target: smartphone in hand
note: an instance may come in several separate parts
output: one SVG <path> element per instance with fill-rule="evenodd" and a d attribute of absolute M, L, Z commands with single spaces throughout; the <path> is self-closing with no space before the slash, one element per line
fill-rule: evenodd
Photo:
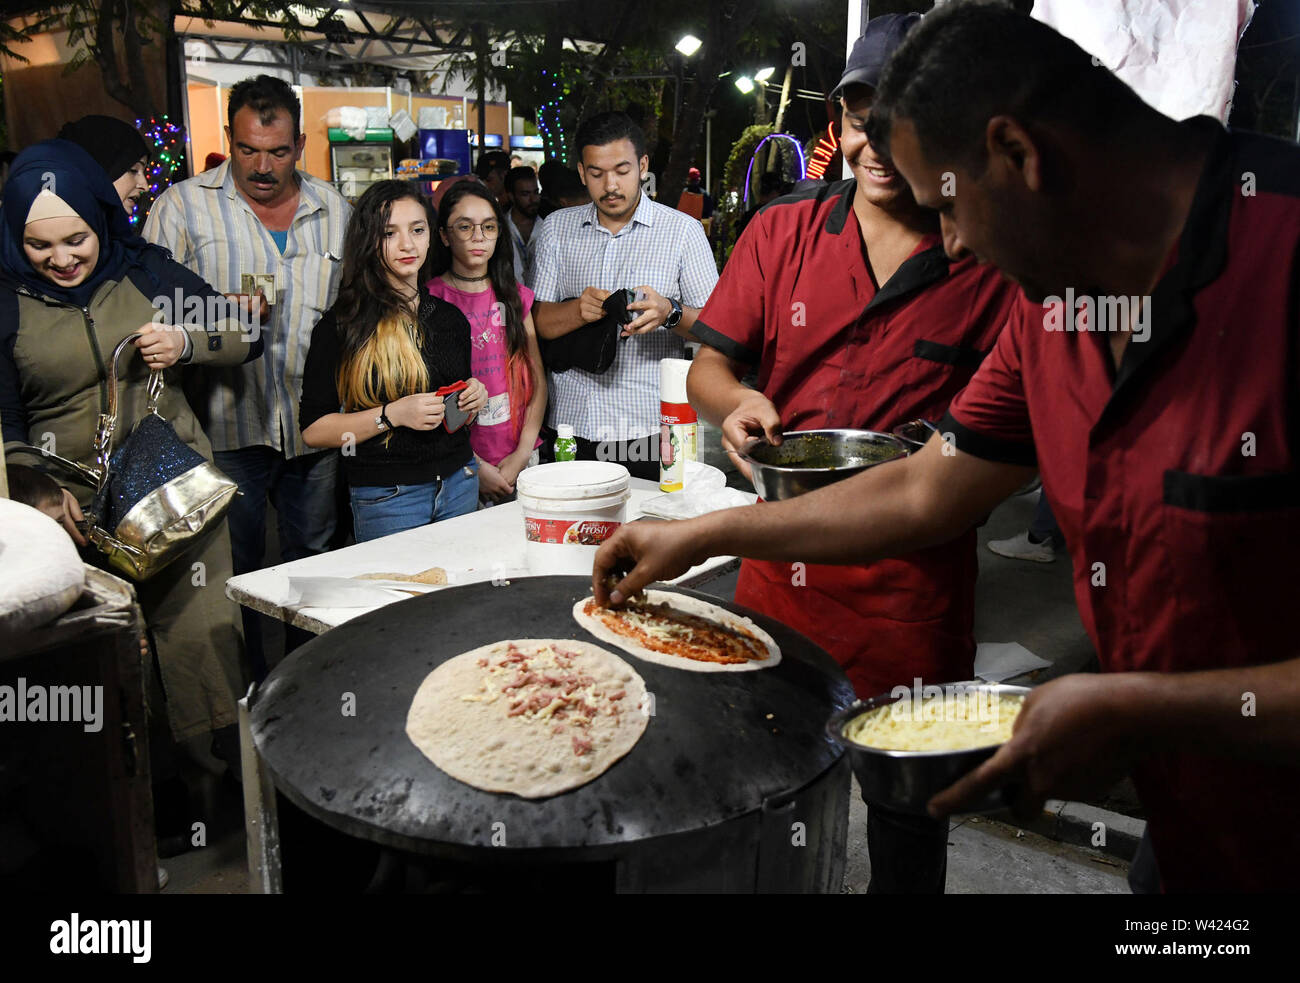
<path fill-rule="evenodd" d="M 467 382 L 463 380 L 440 388 L 433 393 L 443 397 L 445 414 L 443 425 L 449 433 L 453 433 L 460 429 L 470 417 L 470 413 L 459 406 L 459 398 L 462 392 L 467 389 Z"/>

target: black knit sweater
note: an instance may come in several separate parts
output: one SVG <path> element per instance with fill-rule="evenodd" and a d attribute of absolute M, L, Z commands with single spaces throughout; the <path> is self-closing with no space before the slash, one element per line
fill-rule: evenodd
<path fill-rule="evenodd" d="M 386 442 L 387 432 L 355 445 L 355 454 L 342 455 L 349 486 L 385 486 L 426 483 L 445 478 L 470 462 L 472 457 L 468 423 L 450 435 L 442 425 L 430 431 L 416 431 L 397 425 Z M 423 293 L 418 314 L 422 331 L 421 349 L 429 373 L 429 391 L 470 378 L 471 341 L 469 324 L 463 313 L 454 306 Z M 303 430 L 325 415 L 342 411 L 337 376 L 341 355 L 341 339 L 334 308 L 329 309 L 314 328 L 305 364 L 299 419 Z M 399 393 L 396 398 L 411 394 Z"/>

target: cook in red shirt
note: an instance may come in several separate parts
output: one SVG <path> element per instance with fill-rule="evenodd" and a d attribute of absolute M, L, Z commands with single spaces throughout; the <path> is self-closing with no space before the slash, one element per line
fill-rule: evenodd
<path fill-rule="evenodd" d="M 953 3 L 927 16 L 898 51 L 880 83 L 870 128 L 923 204 L 940 210 L 949 247 L 989 259 L 1022 284 L 1025 297 L 967 389 L 956 398 L 937 435 L 920 453 L 792 501 L 724 512 L 686 523 L 627 528 L 597 554 L 598 576 L 621 556 L 641 561 L 610 597 L 616 601 L 649 579 L 669 578 L 714 553 L 840 562 L 894 554 L 951 538 L 1023 482 L 1036 462 L 1071 552 L 1079 608 L 1106 672 L 1068 676 L 1041 686 L 1027 699 L 1011 739 L 984 765 L 931 801 L 931 813 L 949 815 L 994 786 L 1012 785 L 1021 811 L 1033 814 L 1046 799 L 1092 795 L 1131 771 L 1143 804 L 1164 890 L 1292 890 L 1300 880 L 1300 629 L 1293 618 L 1300 519 L 1300 148 L 1280 140 L 1226 131 L 1212 118 L 1173 122 L 1149 107 L 1077 46 L 1036 21 L 1002 8 Z M 1077 296 L 1138 299 L 1127 313 L 1116 303 L 1063 312 L 1068 289 Z"/>
<path fill-rule="evenodd" d="M 856 177 L 772 202 L 753 219 L 734 250 L 692 332 L 703 344 L 687 378 L 690 402 L 705 418 L 722 427 L 724 446 L 732 450 L 754 434 L 779 442 L 781 431 L 853 427 L 886 432 L 917 417 L 938 422 L 993 345 L 1019 291 L 990 266 L 946 258 L 934 214 L 916 206 L 904 179 L 871 152 L 862 129 L 873 93 L 866 85 L 851 85 L 843 95 L 844 150 Z M 920 676 L 928 683 L 973 677 L 973 595 L 977 568 L 974 528 L 955 541 L 895 559 L 850 568 L 744 561 L 735 599 L 794 627 L 826 649 L 842 665 L 860 697 L 876 696 Z M 757 371 L 757 390 L 739 382 L 752 369 Z"/>
<path fill-rule="evenodd" d="M 842 99 L 842 149 L 854 178 L 774 201 L 759 212 L 742 234 L 692 332 L 703 344 L 687 378 L 690 401 L 705 418 L 722 427 L 724 447 L 736 448 L 753 434 L 779 441 L 782 430 L 853 428 L 886 431 L 918 417 L 938 421 L 992 346 L 1019 291 L 995 270 L 969 257 L 951 262 L 945 255 L 935 214 L 918 206 L 903 178 L 869 148 L 864 128 L 880 69 L 919 14 L 876 17 L 855 46 L 836 94 Z M 790 625 L 828 651 L 841 664 L 860 697 L 873 697 L 920 678 L 927 684 L 973 678 L 976 539 L 973 527 L 952 542 L 862 567 L 743 561 L 735 600 Z M 881 840 L 885 809 L 875 808 L 867 823 L 874 891 L 942 891 L 947 825 L 895 816 L 892 828 L 921 826 L 916 852 Z M 757 390 L 739 381 L 751 368 L 757 371 Z"/>

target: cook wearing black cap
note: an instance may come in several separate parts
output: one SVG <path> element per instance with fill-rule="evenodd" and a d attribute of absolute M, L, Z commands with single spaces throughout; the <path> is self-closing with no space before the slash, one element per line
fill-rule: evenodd
<path fill-rule="evenodd" d="M 848 59 L 843 76 L 831 95 L 832 99 L 841 100 L 846 88 L 855 84 L 868 86 L 875 89 L 888 59 L 910 30 L 921 18 L 921 14 L 913 12 L 905 14 L 887 14 L 872 19 L 863 35 L 857 39 Z"/>
<path fill-rule="evenodd" d="M 78 144 L 101 166 L 112 182 L 128 215 L 133 215 L 139 199 L 148 188 L 146 169 L 151 155 L 149 147 L 142 135 L 131 125 L 117 118 L 99 115 L 87 115 L 62 127 L 57 137 Z"/>
<path fill-rule="evenodd" d="M 936 215 L 920 209 L 890 160 L 873 152 L 863 132 L 883 65 L 918 15 L 875 17 L 855 44 L 835 94 L 843 100 L 841 147 L 853 177 L 767 202 L 749 221 L 692 332 L 703 344 L 688 377 L 689 400 L 734 448 L 754 433 L 776 441 L 784 430 L 855 428 L 886 431 L 916 418 L 939 419 L 990 348 L 1014 301 L 1015 288 L 994 270 L 970 257 L 950 261 L 945 255 Z M 844 669 L 859 696 L 867 699 L 922 678 L 924 684 L 970 679 L 974 673 L 973 611 L 977 566 L 975 532 L 968 527 L 951 543 L 892 559 L 849 567 L 744 561 L 735 600 L 794 627 L 830 653 Z M 872 867 L 871 892 L 942 892 L 945 887 L 947 823 L 870 806 L 867 835 Z M 739 382 L 751 368 L 757 371 L 756 391 Z"/>
<path fill-rule="evenodd" d="M 1105 671 L 1069 674 L 1035 687 L 1015 721 L 1014 736 L 983 764 L 929 803 L 933 815 L 952 815 L 1000 787 L 1024 816 L 1040 816 L 1044 800 L 1094 796 L 1130 772 L 1142 801 L 1156 868 L 1133 886 L 1175 892 L 1294 892 L 1300 880 L 1300 630 L 1294 617 L 1300 516 L 1300 149 L 1292 142 L 1226 129 L 1216 119 L 1164 117 L 1071 40 L 1004 5 L 953 0 L 926 16 L 894 54 L 876 92 L 869 132 L 907 178 L 917 200 L 939 211 L 954 256 L 970 250 L 997 263 L 1024 288 L 995 346 L 922 451 L 793 500 L 719 512 L 689 521 L 626 524 L 601 547 L 593 569 L 597 600 L 606 598 L 601 578 L 616 562 L 639 561 L 610 597 L 615 602 L 651 580 L 669 580 L 713 555 L 851 563 L 945 541 L 988 512 L 1037 470 L 1070 549 L 1078 610 Z"/>

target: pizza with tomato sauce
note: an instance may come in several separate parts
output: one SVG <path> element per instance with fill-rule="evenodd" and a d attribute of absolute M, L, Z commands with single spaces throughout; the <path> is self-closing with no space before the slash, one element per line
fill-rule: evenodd
<path fill-rule="evenodd" d="M 621 608 L 600 608 L 592 597 L 577 602 L 573 610 L 575 620 L 595 637 L 649 662 L 692 671 L 746 671 L 772 667 L 780 662 L 780 651 L 773 638 L 749 619 L 697 598 L 665 591 L 647 590 L 642 595 L 632 598 Z"/>

